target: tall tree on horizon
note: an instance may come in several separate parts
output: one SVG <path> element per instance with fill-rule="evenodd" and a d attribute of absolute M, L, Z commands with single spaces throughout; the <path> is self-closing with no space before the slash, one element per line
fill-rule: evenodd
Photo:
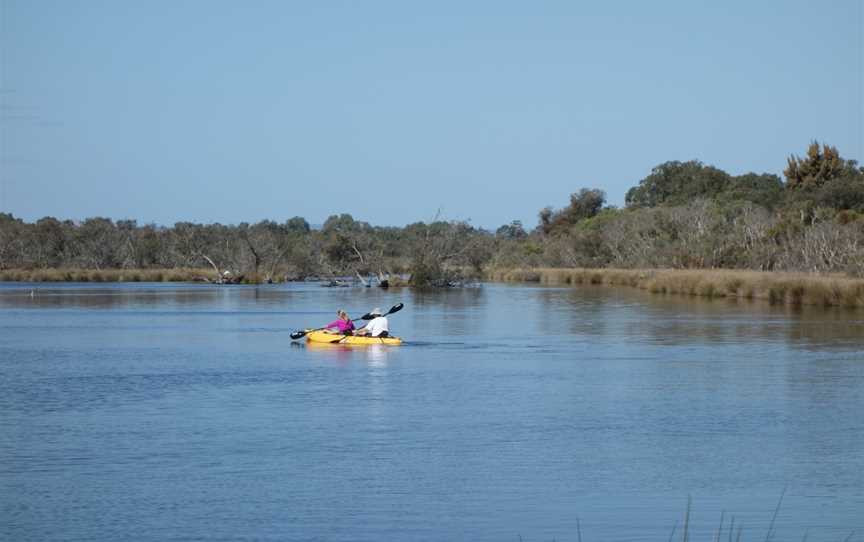
<path fill-rule="evenodd" d="M 784 171 L 788 188 L 794 190 L 812 190 L 820 187 L 829 181 L 856 172 L 856 162 L 844 160 L 840 155 L 836 147 L 825 144 L 820 145 L 818 141 L 813 141 L 808 148 L 806 158 L 800 158 L 792 154 L 787 160 L 787 167 Z"/>

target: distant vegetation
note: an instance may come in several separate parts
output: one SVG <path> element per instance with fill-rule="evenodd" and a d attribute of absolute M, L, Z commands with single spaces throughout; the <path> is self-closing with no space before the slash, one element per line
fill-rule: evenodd
<path fill-rule="evenodd" d="M 738 177 L 696 161 L 662 163 L 627 193 L 624 210 L 605 206 L 603 191 L 584 189 L 572 195 L 568 206 L 556 212 L 548 208 L 541 211 L 539 228 L 523 240 L 496 251 L 495 262 L 499 267 L 541 267 L 723 269 L 744 269 L 768 271 L 840 272 L 856 276 L 864 276 L 864 170 L 853 161 L 842 160 L 834 147 L 811 144 L 805 158 L 790 157 L 784 173 L 786 183 L 775 175 L 749 173 Z"/>
<path fill-rule="evenodd" d="M 809 273 L 777 272 L 766 273 L 746 270 L 623 269 L 534 268 L 524 269 L 490 270 L 488 277 L 495 281 L 535 282 L 553 286 L 576 285 L 602 285 L 636 287 L 656 294 L 677 294 L 715 298 L 724 298 L 768 301 L 773 304 L 835 306 L 854 308 L 864 307 L 864 280 L 831 274 L 814 275 Z"/>
<path fill-rule="evenodd" d="M 834 147 L 812 143 L 804 157 L 790 156 L 782 179 L 771 174 L 732 175 L 699 161 L 662 163 L 627 192 L 625 208 L 607 206 L 603 190 L 585 187 L 573 193 L 566 207 L 541 209 L 537 226 L 529 229 L 517 220 L 490 232 L 464 222 L 435 220 L 398 227 L 376 227 L 346 214 L 331 216 L 320 229 L 313 229 L 304 218 L 236 225 L 179 223 L 169 227 L 92 217 L 81 222 L 45 217 L 32 224 L 0 212 L 0 279 L 15 280 L 37 271 L 44 277 L 73 277 L 81 270 L 99 271 L 101 276 L 124 276 L 110 270 L 138 270 L 129 276 L 173 276 L 164 270 L 178 270 L 177 275 L 189 278 L 243 277 L 246 282 L 295 280 L 307 277 L 365 276 L 410 273 L 413 285 L 450 284 L 468 274 L 481 275 L 491 269 L 574 268 L 621 268 L 726 269 L 843 273 L 858 277 L 864 276 L 864 170 L 855 161 L 843 159 Z"/>

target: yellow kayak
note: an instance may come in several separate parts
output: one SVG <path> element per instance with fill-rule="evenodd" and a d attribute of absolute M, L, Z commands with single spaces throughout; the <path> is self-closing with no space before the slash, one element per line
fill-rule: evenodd
<path fill-rule="evenodd" d="M 376 345 L 380 344 L 394 346 L 402 344 L 402 338 L 390 336 L 385 338 L 360 336 L 349 336 L 323 331 L 309 331 L 306 335 L 308 341 L 314 343 L 342 344 L 349 345 Z"/>

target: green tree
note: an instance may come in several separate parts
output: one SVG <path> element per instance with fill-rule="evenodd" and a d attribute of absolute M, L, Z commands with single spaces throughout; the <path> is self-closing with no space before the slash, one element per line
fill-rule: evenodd
<path fill-rule="evenodd" d="M 743 175 L 731 178 L 727 188 L 724 192 L 718 195 L 718 199 L 725 202 L 750 202 L 772 210 L 782 203 L 784 186 L 781 179 L 777 175 L 749 173 Z"/>
<path fill-rule="evenodd" d="M 80 263 L 89 268 L 102 269 L 118 267 L 122 263 L 120 256 L 126 238 L 123 233 L 119 231 L 111 219 L 102 217 L 93 217 L 85 220 L 77 229 L 74 239 L 77 255 Z"/>
<path fill-rule="evenodd" d="M 497 229 L 495 234 L 497 238 L 511 240 L 524 239 L 528 235 L 523 226 L 521 221 L 515 220 L 508 224 L 503 225 Z"/>
<path fill-rule="evenodd" d="M 299 233 L 304 234 L 309 233 L 311 229 L 309 224 L 303 217 L 295 216 L 285 222 L 284 226 L 286 230 L 292 233 Z"/>
<path fill-rule="evenodd" d="M 132 240 L 134 266 L 138 268 L 147 268 L 160 266 L 164 267 L 173 265 L 173 263 L 167 255 L 166 252 L 169 246 L 164 229 L 151 224 L 138 227 L 133 233 Z"/>
<path fill-rule="evenodd" d="M 23 233 L 26 226 L 21 219 L 16 219 L 11 213 L 0 213 L 0 269 L 6 269 L 20 266 L 23 262 Z"/>
<path fill-rule="evenodd" d="M 787 161 L 787 167 L 784 171 L 788 188 L 794 190 L 812 190 L 820 187 L 830 180 L 855 173 L 855 162 L 844 160 L 835 147 L 827 145 L 821 145 L 815 140 L 808 148 L 806 158 L 800 158 L 794 155 L 790 156 Z"/>
<path fill-rule="evenodd" d="M 664 163 L 654 168 L 649 176 L 640 181 L 638 186 L 631 188 L 626 195 L 625 200 L 627 207 L 655 207 L 661 205 L 682 205 L 696 198 L 712 198 L 725 191 L 730 187 L 731 177 L 725 172 L 712 166 L 707 166 L 696 160 L 685 162 L 673 161 Z"/>
<path fill-rule="evenodd" d="M 32 261 L 35 266 L 42 268 L 57 267 L 62 265 L 66 244 L 66 234 L 62 223 L 54 217 L 42 217 L 31 227 Z"/>
<path fill-rule="evenodd" d="M 570 195 L 570 204 L 556 213 L 551 207 L 547 207 L 540 211 L 540 228 L 544 234 L 567 233 L 571 227 L 584 220 L 594 217 L 600 212 L 604 205 L 606 196 L 604 190 L 583 188 L 577 192 Z"/>
<path fill-rule="evenodd" d="M 864 169 L 858 168 L 856 161 L 843 159 L 835 147 L 824 145 L 820 146 L 818 142 L 813 142 L 808 149 L 806 158 L 790 157 L 785 172 L 787 182 L 786 201 L 782 212 L 789 218 L 797 217 L 801 224 L 808 225 L 812 223 L 816 208 L 822 208 L 837 211 L 864 211 Z"/>

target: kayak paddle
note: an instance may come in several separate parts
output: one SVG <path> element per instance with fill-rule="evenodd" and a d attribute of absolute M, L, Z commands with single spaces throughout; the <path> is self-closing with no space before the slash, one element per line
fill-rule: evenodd
<path fill-rule="evenodd" d="M 297 340 L 302 338 L 310 332 L 323 330 L 328 328 L 316 328 L 318 329 L 300 330 L 291 333 L 289 337 L 293 340 Z M 386 316 L 400 311 L 403 307 L 403 303 L 398 303 L 381 316 Z M 360 317 L 350 320 L 353 322 L 359 320 L 371 320 L 376 317 L 368 313 Z"/>

